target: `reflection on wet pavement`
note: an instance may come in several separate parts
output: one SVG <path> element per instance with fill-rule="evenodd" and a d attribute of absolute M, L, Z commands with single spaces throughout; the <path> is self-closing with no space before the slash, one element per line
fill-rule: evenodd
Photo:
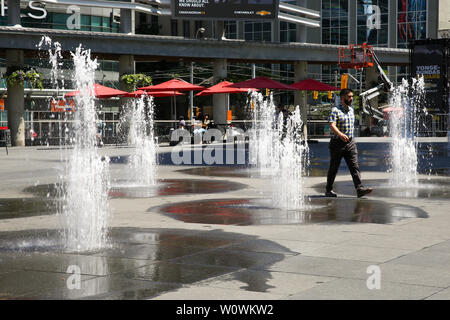
<path fill-rule="evenodd" d="M 56 213 L 56 205 L 54 202 L 47 199 L 37 198 L 8 198 L 6 199 L 0 199 L 0 219 L 5 219 L 20 218 L 52 214 Z"/>
<path fill-rule="evenodd" d="M 402 187 L 391 186 L 388 180 L 383 180 L 364 180 L 364 186 L 373 188 L 371 196 L 390 198 L 416 198 L 439 199 L 446 199 L 450 198 L 450 179 L 419 179 L 418 186 Z M 356 194 L 352 181 L 339 181 L 334 183 L 334 191 L 339 194 L 348 195 L 356 195 Z M 320 192 L 324 192 L 325 188 L 325 182 L 314 186 L 315 189 Z"/>
<path fill-rule="evenodd" d="M 345 198 L 334 199 L 321 197 L 311 197 L 308 208 L 303 211 L 287 211 L 271 207 L 270 201 L 266 199 L 223 199 L 203 200 L 171 204 L 149 209 L 148 211 L 158 211 L 175 219 L 190 223 L 201 223 L 235 225 L 291 224 L 303 224 L 327 222 L 350 222 L 387 224 L 409 218 L 425 218 L 429 215 L 424 211 L 415 207 L 372 200 Z"/>
<path fill-rule="evenodd" d="M 185 194 L 200 194 L 219 193 L 238 190 L 247 187 L 244 184 L 219 180 L 214 180 L 162 179 L 154 186 L 143 186 L 130 182 L 124 180 L 114 181 L 109 192 L 109 198 L 135 198 L 150 197 L 165 196 Z M 56 184 L 49 184 L 47 185 L 40 185 L 26 188 L 23 192 L 28 192 L 38 196 L 46 196 L 54 198 L 57 197 L 58 189 Z"/>
<path fill-rule="evenodd" d="M 109 193 L 110 197 L 115 198 L 128 198 L 141 197 L 164 196 L 187 194 L 200 194 L 219 193 L 238 190 L 246 187 L 246 185 L 234 182 L 214 180 L 203 180 L 163 179 L 158 181 L 158 184 L 154 187 L 146 187 L 127 185 L 126 182 L 120 182 L 117 184 L 113 184 Z"/>
<path fill-rule="evenodd" d="M 450 166 L 449 155 L 446 143 L 418 143 L 418 173 L 422 174 L 426 174 L 450 176 Z M 358 142 L 358 157 L 360 168 L 362 172 L 367 171 L 387 172 L 390 168 L 390 143 L 368 143 Z M 235 177 L 250 178 L 258 178 L 262 177 L 258 171 L 249 165 L 245 166 L 211 166 L 180 170 L 179 172 L 196 175 L 205 176 Z M 309 144 L 310 152 L 310 163 L 307 169 L 308 176 L 326 176 L 329 164 L 329 156 L 328 143 Z M 344 161 L 342 161 L 338 174 L 349 174 L 348 169 Z"/>
<path fill-rule="evenodd" d="M 236 279 L 247 284 L 246 290 L 262 290 L 272 287 L 266 284 L 270 278 L 270 273 L 261 272 L 248 279 L 242 277 L 242 268 L 269 266 L 290 256 L 299 254 L 273 242 L 253 236 L 224 232 L 220 230 L 203 231 L 175 229 L 112 228 L 109 233 L 111 247 L 96 252 L 72 253 L 64 251 L 57 230 L 34 230 L 0 233 L 0 299 L 142 299 L 151 298 L 170 290 L 175 290 L 184 285 L 223 275 L 233 278 L 236 274 Z M 72 274 L 67 272 L 69 266 L 78 266 L 81 272 L 80 289 L 69 289 L 66 284 Z"/>

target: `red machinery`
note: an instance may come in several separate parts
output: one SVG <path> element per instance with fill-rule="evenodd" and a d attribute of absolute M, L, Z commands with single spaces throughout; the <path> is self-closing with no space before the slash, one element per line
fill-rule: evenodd
<path fill-rule="evenodd" d="M 339 48 L 339 67 L 346 69 L 361 69 L 366 67 L 370 67 L 374 66 L 374 55 L 373 48 L 365 43 L 361 44 L 363 45 L 358 45 L 352 44 L 347 48 Z"/>

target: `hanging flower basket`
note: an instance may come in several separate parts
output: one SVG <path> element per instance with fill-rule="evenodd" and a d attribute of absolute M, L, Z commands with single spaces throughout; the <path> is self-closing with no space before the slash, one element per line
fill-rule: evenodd
<path fill-rule="evenodd" d="M 152 83 L 152 79 L 151 77 L 141 73 L 139 74 L 125 74 L 121 76 L 121 80 L 124 81 L 128 88 L 134 91 L 137 87 L 141 87 L 151 85 Z"/>
<path fill-rule="evenodd" d="M 20 69 L 18 69 L 6 75 L 6 78 L 8 86 L 21 85 L 23 86 L 25 81 L 29 82 L 31 84 L 32 88 L 43 89 L 42 76 L 42 74 L 37 72 L 36 71 L 32 69 L 27 71 Z"/>

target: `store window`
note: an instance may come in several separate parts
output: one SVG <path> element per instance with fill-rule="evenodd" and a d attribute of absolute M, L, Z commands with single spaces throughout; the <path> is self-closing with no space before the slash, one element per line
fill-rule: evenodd
<path fill-rule="evenodd" d="M 295 42 L 296 40 L 296 24 L 280 21 L 280 42 Z"/>
<path fill-rule="evenodd" d="M 321 21 L 322 29 L 322 43 L 325 44 L 348 45 L 348 0 L 323 0 L 322 3 Z"/>
<path fill-rule="evenodd" d="M 357 6 L 357 41 L 359 44 L 366 43 L 370 45 L 382 47 L 388 47 L 388 6 L 389 0 L 364 0 L 362 1 L 358 1 Z"/>
<path fill-rule="evenodd" d="M 406 48 L 409 41 L 417 39 L 426 39 L 426 0 L 398 0 L 397 32 L 397 47 Z"/>
<path fill-rule="evenodd" d="M 228 39 L 237 39 L 238 37 L 238 26 L 237 21 L 226 21 L 224 22 L 225 32 L 225 37 Z"/>
<path fill-rule="evenodd" d="M 244 24 L 244 39 L 248 41 L 264 41 L 271 42 L 272 40 L 272 24 L 273 23 L 269 22 L 246 21 Z"/>

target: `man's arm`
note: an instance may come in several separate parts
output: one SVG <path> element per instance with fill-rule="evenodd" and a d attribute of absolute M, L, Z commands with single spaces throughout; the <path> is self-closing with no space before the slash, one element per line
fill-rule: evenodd
<path fill-rule="evenodd" d="M 330 128 L 342 141 L 346 142 L 350 141 L 349 140 L 348 136 L 342 133 L 337 127 L 335 122 L 330 122 Z"/>

